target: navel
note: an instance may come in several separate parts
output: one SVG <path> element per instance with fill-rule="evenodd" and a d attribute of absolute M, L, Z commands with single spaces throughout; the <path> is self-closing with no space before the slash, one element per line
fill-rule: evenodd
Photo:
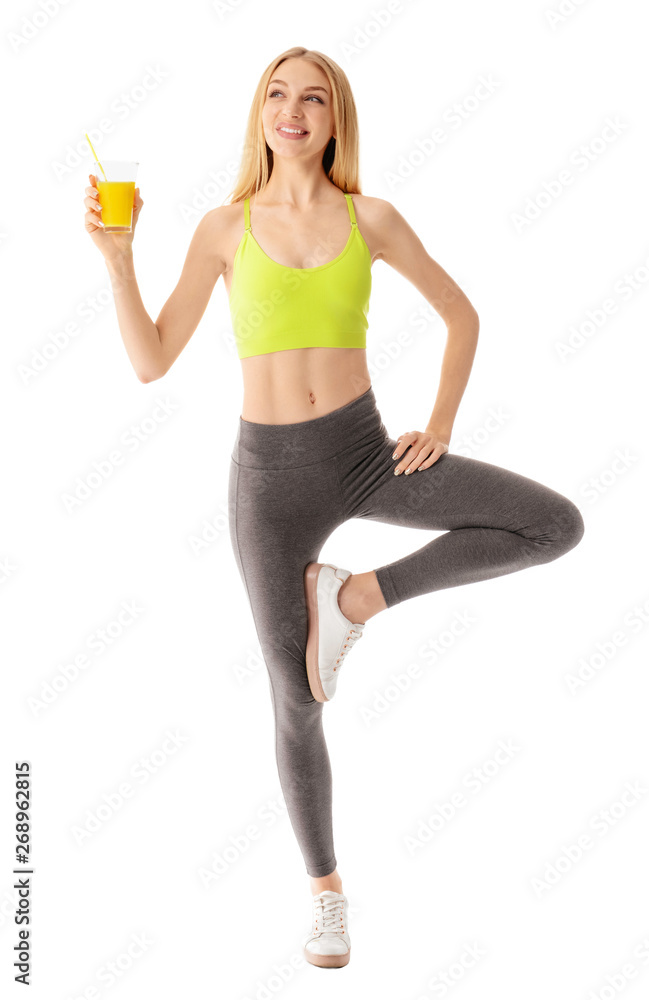
<path fill-rule="evenodd" d="M 316 398 L 314 393 L 310 391 L 309 396 L 309 400 L 313 405 L 316 401 Z"/>

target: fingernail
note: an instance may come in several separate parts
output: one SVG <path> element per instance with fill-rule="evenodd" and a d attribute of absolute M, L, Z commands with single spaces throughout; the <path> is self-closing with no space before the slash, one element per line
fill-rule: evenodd
<path fill-rule="evenodd" d="M 395 475 L 399 475 L 402 470 L 399 469 L 395 469 L 394 474 Z"/>
<path fill-rule="evenodd" d="M 394 453 L 392 456 L 393 459 L 396 459 L 397 457 L 397 453 Z"/>

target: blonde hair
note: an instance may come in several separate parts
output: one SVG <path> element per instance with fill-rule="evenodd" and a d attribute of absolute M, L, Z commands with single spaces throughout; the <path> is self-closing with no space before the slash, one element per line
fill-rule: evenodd
<path fill-rule="evenodd" d="M 241 201 L 263 189 L 267 185 L 272 171 L 273 153 L 266 143 L 262 122 L 262 109 L 265 102 L 268 84 L 279 65 L 288 58 L 304 58 L 319 67 L 326 76 L 331 90 L 336 140 L 332 136 L 323 153 L 322 165 L 326 174 L 333 184 L 349 194 L 361 193 L 359 179 L 359 134 L 356 108 L 349 80 L 341 67 L 325 54 L 296 45 L 275 58 L 264 71 L 257 86 L 250 109 L 244 140 L 244 150 L 235 186 L 231 192 L 229 204 Z"/>

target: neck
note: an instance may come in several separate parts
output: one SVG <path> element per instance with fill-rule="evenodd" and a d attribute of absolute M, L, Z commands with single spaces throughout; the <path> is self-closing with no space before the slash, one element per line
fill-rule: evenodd
<path fill-rule="evenodd" d="M 265 204 L 281 205 L 297 209 L 307 208 L 315 204 L 331 200 L 332 190 L 337 187 L 328 179 L 321 167 L 315 172 L 312 165 L 295 161 L 288 163 L 284 160 L 276 157 L 270 180 L 258 197 Z"/>

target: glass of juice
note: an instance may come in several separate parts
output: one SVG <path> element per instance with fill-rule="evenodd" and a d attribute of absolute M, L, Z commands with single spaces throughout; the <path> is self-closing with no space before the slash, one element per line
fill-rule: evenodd
<path fill-rule="evenodd" d="M 132 228 L 132 219 L 135 194 L 135 181 L 139 163 L 132 161 L 102 160 L 103 171 L 97 162 L 93 163 L 99 202 L 102 209 L 101 217 L 105 232 L 130 232 Z"/>

